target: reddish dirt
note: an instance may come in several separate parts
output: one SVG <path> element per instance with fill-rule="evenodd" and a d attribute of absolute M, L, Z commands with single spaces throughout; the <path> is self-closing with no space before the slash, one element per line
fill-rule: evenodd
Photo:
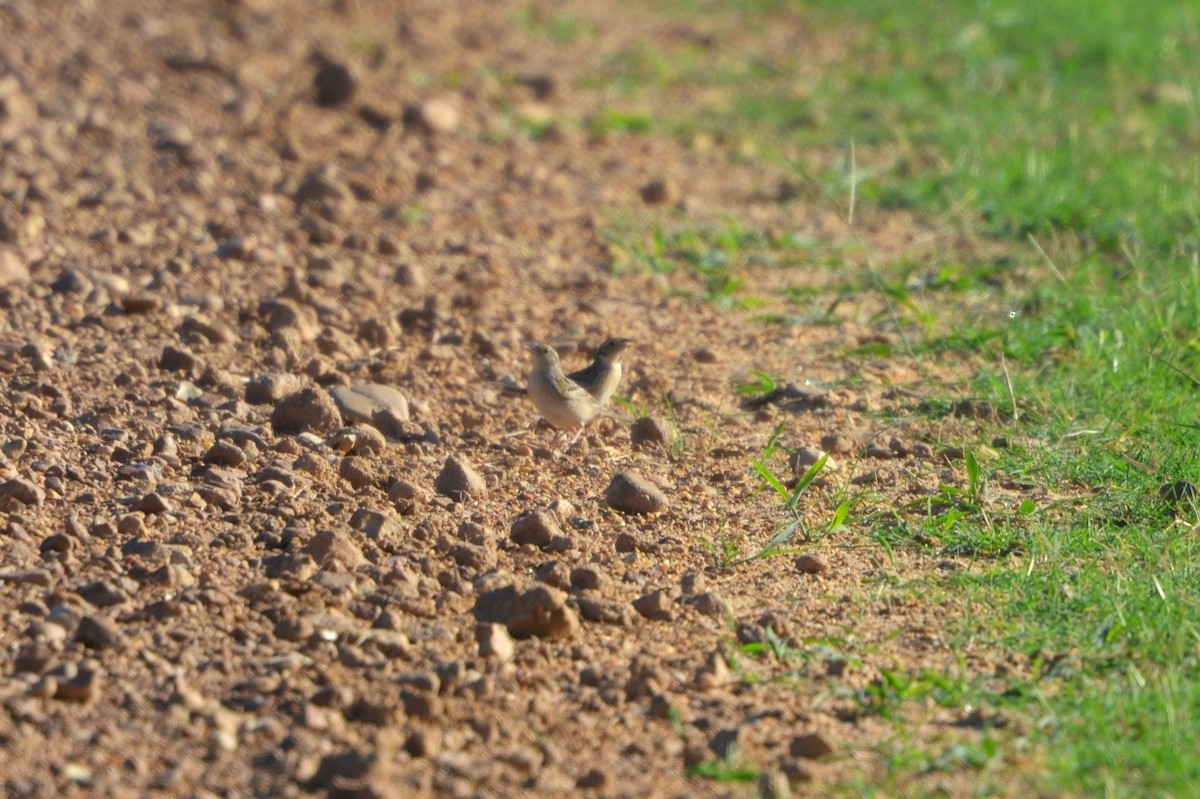
<path fill-rule="evenodd" d="M 816 264 L 749 268 L 741 277 L 769 302 L 767 309 L 731 310 L 680 294 L 703 286 L 681 270 L 666 278 L 639 270 L 610 227 L 726 225 L 801 235 L 848 254 L 846 270 L 921 258 L 973 247 L 970 238 L 910 216 L 860 210 L 856 239 L 828 203 L 781 189 L 786 173 L 738 153 L 739 141 L 589 131 L 586 121 L 614 99 L 585 80 L 623 48 L 701 46 L 719 61 L 749 45 L 784 53 L 807 41 L 814 68 L 838 51 L 790 16 L 768 31 L 660 23 L 598 3 L 571 7 L 587 34 L 566 45 L 537 32 L 559 13 L 552 4 L 319 2 L 9 2 L 0 4 L 0 268 L 4 546 L 0 550 L 0 738 L 5 796 L 742 796 L 755 788 L 687 773 L 734 750 L 734 761 L 806 790 L 886 772 L 877 749 L 895 730 L 854 698 L 885 669 L 945 668 L 963 656 L 975 674 L 1015 668 L 946 638 L 941 621 L 970 610 L 953 597 L 906 589 L 909 578 L 966 564 L 901 552 L 889 558 L 862 529 L 819 537 L 796 553 L 720 567 L 722 541 L 744 556 L 759 551 L 786 516 L 749 465 L 780 424 L 789 449 L 840 436 L 836 461 L 801 507 L 816 532 L 847 495 L 878 508 L 903 503 L 962 477 L 945 452 L 974 421 L 914 415 L 923 388 L 956 372 L 903 358 L 837 358 L 858 344 L 899 343 L 873 293 L 848 296 L 821 325 L 766 325 L 756 314 L 797 312 L 775 296 L 783 286 L 807 286 L 824 308 L 848 276 Z M 633 446 L 628 425 L 600 419 L 568 454 L 553 448 L 531 405 L 499 384 L 525 380 L 527 340 L 557 342 L 570 368 L 612 334 L 634 338 L 621 395 L 668 425 L 670 444 Z M 410 412 L 375 422 L 386 438 L 351 420 L 272 424 L 284 388 L 387 384 L 406 396 Z M 638 516 L 609 508 L 605 489 L 617 472 L 636 471 L 665 494 L 666 510 Z M 795 391 L 755 409 L 734 391 L 756 369 L 782 377 Z M 448 458 L 467 464 L 487 488 L 449 497 L 434 488 Z M 932 705 L 911 727 L 924 740 L 977 735 Z M 488 604 L 507 585 L 538 601 L 531 628 Z M 788 662 L 737 650 L 769 628 L 804 655 Z M 524 539 L 512 522 L 541 508 L 548 529 Z M 643 188 L 662 181 L 666 203 L 646 204 Z M 672 86 L 664 108 L 701 101 Z M 967 792 L 969 784 L 949 776 L 928 789 Z"/>

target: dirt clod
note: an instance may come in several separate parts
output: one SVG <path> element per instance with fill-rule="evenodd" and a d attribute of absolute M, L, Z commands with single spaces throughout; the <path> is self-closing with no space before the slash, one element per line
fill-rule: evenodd
<path fill-rule="evenodd" d="M 636 472 L 624 471 L 616 474 L 611 480 L 605 494 L 606 503 L 615 510 L 632 514 L 651 514 L 663 511 L 668 503 L 666 495 L 656 486 Z"/>

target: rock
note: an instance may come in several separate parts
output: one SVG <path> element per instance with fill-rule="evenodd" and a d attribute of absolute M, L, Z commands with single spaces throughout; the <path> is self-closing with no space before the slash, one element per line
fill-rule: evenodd
<path fill-rule="evenodd" d="M 51 674 L 57 681 L 57 689 L 53 697 L 60 701 L 66 701 L 82 703 L 89 703 L 96 699 L 100 692 L 103 681 L 101 674 L 97 669 L 80 667 L 76 670 L 74 674 L 66 679 L 61 679 L 57 675 Z"/>
<path fill-rule="evenodd" d="M 147 131 L 156 149 L 172 151 L 180 155 L 188 155 L 195 143 L 195 138 L 191 130 L 183 122 L 158 120 L 148 124 Z"/>
<path fill-rule="evenodd" d="M 287 615 L 280 619 L 274 626 L 273 635 L 280 640 L 295 642 L 307 640 L 315 633 L 315 625 L 306 617 L 298 617 Z"/>
<path fill-rule="evenodd" d="M 239 338 L 238 333 L 229 325 L 222 321 L 210 322 L 195 316 L 185 318 L 179 328 L 181 336 L 197 336 L 212 344 L 234 344 Z"/>
<path fill-rule="evenodd" d="M 428 491 L 407 480 L 397 480 L 388 487 L 388 497 L 394 504 L 397 511 L 404 515 L 411 515 L 415 513 L 418 507 L 426 503 L 429 498 Z"/>
<path fill-rule="evenodd" d="M 518 516 L 512 523 L 510 530 L 510 537 L 513 542 L 519 545 L 529 544 L 541 548 L 547 547 L 557 536 L 561 535 L 561 530 L 554 515 L 544 510 L 534 510 Z"/>
<path fill-rule="evenodd" d="M 360 548 L 348 535 L 327 530 L 320 530 L 301 548 L 301 552 L 310 556 L 320 567 L 325 568 L 335 560 L 348 569 L 353 570 L 365 564 L 366 560 Z"/>
<path fill-rule="evenodd" d="M 449 497 L 456 502 L 464 502 L 471 499 L 485 499 L 488 493 L 486 483 L 467 461 L 455 455 L 447 456 L 445 463 L 435 481 L 435 489 L 438 494 Z"/>
<path fill-rule="evenodd" d="M 833 752 L 833 748 L 820 733 L 813 732 L 794 736 L 789 745 L 789 753 L 794 757 L 802 757 L 808 759 L 815 759 L 827 756 Z"/>
<path fill-rule="evenodd" d="M 632 471 L 623 471 L 613 477 L 606 491 L 606 503 L 616 511 L 634 514 L 648 514 L 660 512 L 667 507 L 667 499 L 661 490 L 637 473 Z"/>
<path fill-rule="evenodd" d="M 515 652 L 515 645 L 506 627 L 500 624 L 488 623 L 479 623 L 476 628 L 476 639 L 479 645 L 479 655 L 503 662 L 511 660 Z"/>
<path fill-rule="evenodd" d="M 405 124 L 419 127 L 429 133 L 442 134 L 451 133 L 459 127 L 461 115 L 455 98 L 447 96 L 430 98 L 406 108 L 403 117 Z"/>
<path fill-rule="evenodd" d="M 387 442 L 383 435 L 377 428 L 369 426 L 361 426 L 335 432 L 328 442 L 333 449 L 342 451 L 344 447 L 347 454 L 360 457 L 367 457 L 381 454 L 387 448 Z"/>
<path fill-rule="evenodd" d="M 589 590 L 600 591 L 608 584 L 607 576 L 598 568 L 594 566 L 580 566 L 570 570 L 570 585 L 577 590 Z"/>
<path fill-rule="evenodd" d="M 878 472 L 874 470 L 870 470 L 854 476 L 850 480 L 850 484 L 855 486 L 874 485 L 880 481 L 880 477 Z"/>
<path fill-rule="evenodd" d="M 120 303 L 123 310 L 127 313 L 133 315 L 154 313 L 162 307 L 162 298 L 158 295 L 148 292 L 139 292 L 122 297 Z"/>
<path fill-rule="evenodd" d="M 534 636 L 555 639 L 571 637 L 578 631 L 579 623 L 577 616 L 566 604 L 566 593 L 543 584 L 535 583 L 524 586 L 512 585 L 484 592 L 477 599 L 474 608 L 475 618 L 480 622 L 503 624 L 514 637 L 523 638 Z"/>
<path fill-rule="evenodd" d="M 31 275 L 27 264 L 12 247 L 0 246 L 0 287 L 4 287 L 16 285 L 23 285 L 29 282 Z"/>
<path fill-rule="evenodd" d="M 353 197 L 352 193 L 339 179 L 336 168 L 325 164 L 308 172 L 302 180 L 296 190 L 294 200 L 297 206 L 302 206 L 309 203 L 316 204 L 327 202 L 341 203 L 351 201 Z M 268 326 L 274 328 L 274 323 Z"/>
<path fill-rule="evenodd" d="M 695 676 L 695 685 L 701 690 L 707 691 L 734 683 L 738 680 L 731 672 L 723 654 L 719 651 L 714 651 L 708 658 L 703 666 L 698 669 Z"/>
<path fill-rule="evenodd" d="M 45 587 L 52 585 L 53 578 L 50 572 L 44 569 L 29 569 L 25 570 L 20 570 L 0 572 L 0 582 L 11 582 L 19 584 L 27 584 Z"/>
<path fill-rule="evenodd" d="M 686 603 L 702 615 L 717 619 L 723 619 L 732 617 L 732 607 L 728 600 L 716 592 L 704 592 L 687 598 Z"/>
<path fill-rule="evenodd" d="M 787 776 L 781 770 L 771 769 L 764 769 L 759 772 L 756 784 L 756 796 L 760 799 L 788 799 L 792 796 L 791 789 Z"/>
<path fill-rule="evenodd" d="M 707 591 L 707 580 L 703 572 L 697 571 L 688 571 L 682 577 L 680 581 L 681 589 L 684 594 L 698 594 Z"/>
<path fill-rule="evenodd" d="M 134 509 L 148 515 L 170 513 L 174 511 L 173 503 L 168 499 L 157 492 L 151 492 L 142 497 Z"/>
<path fill-rule="evenodd" d="M 0 484 L 0 497 L 10 498 L 22 504 L 40 506 L 45 501 L 45 491 L 35 483 L 25 478 L 12 478 Z"/>
<path fill-rule="evenodd" d="M 825 561 L 818 556 L 806 553 L 798 557 L 795 562 L 797 570 L 804 574 L 820 575 L 826 572 L 828 567 Z"/>
<path fill-rule="evenodd" d="M 602 791 L 613 783 L 613 779 L 608 772 L 600 768 L 593 767 L 585 773 L 577 778 L 575 784 L 576 789 L 587 790 Z"/>
<path fill-rule="evenodd" d="M 630 430 L 632 446 L 649 445 L 669 446 L 671 437 L 669 424 L 664 418 L 657 416 L 646 416 L 635 421 Z"/>
<path fill-rule="evenodd" d="M 448 554 L 453 561 L 460 566 L 478 573 L 494 568 L 497 559 L 495 551 L 491 547 L 465 542 L 459 542 L 450 547 Z"/>
<path fill-rule="evenodd" d="M 798 477 L 804 475 L 810 467 L 827 454 L 820 449 L 809 447 L 800 447 L 789 456 L 789 467 L 794 475 Z M 829 471 L 833 470 L 833 460 L 828 457 L 822 470 Z"/>
<path fill-rule="evenodd" d="M 195 355 L 186 349 L 168 345 L 164 348 L 157 366 L 164 371 L 174 371 L 192 373 L 198 371 L 198 360 Z"/>
<path fill-rule="evenodd" d="M 890 459 L 896 457 L 897 453 L 890 448 L 877 442 L 874 442 L 868 445 L 864 453 L 866 457 L 874 459 L 883 460 Z"/>
<path fill-rule="evenodd" d="M 371 425 L 385 435 L 394 438 L 402 438 L 405 434 L 403 423 L 409 420 L 409 405 L 403 394 L 389 386 L 373 383 L 359 383 L 346 386 L 337 386 L 329 392 L 343 417 L 347 423 Z"/>
<path fill-rule="evenodd" d="M 75 633 L 75 640 L 92 649 L 98 650 L 113 649 L 124 649 L 127 645 L 128 639 L 118 626 L 112 621 L 104 617 L 92 615 L 85 615 L 80 621 Z"/>
<path fill-rule="evenodd" d="M 399 264 L 396 268 L 393 279 L 399 285 L 411 290 L 419 290 L 425 286 L 426 280 L 424 272 L 420 266 L 415 263 L 405 262 Z"/>
<path fill-rule="evenodd" d="M 570 574 L 568 566 L 560 560 L 556 559 L 545 562 L 534 572 L 534 580 L 564 590 L 570 585 Z"/>
<path fill-rule="evenodd" d="M 586 596 L 578 596 L 575 600 L 580 616 L 587 621 L 626 626 L 632 625 L 634 614 L 628 603 L 602 599 Z"/>
<path fill-rule="evenodd" d="M 440 729 L 436 727 L 415 730 L 408 735 L 403 745 L 404 751 L 415 758 L 430 758 L 435 757 L 441 752 L 442 742 L 442 734 Z"/>
<path fill-rule="evenodd" d="M 105 607 L 114 605 L 123 604 L 129 601 L 129 594 L 115 583 L 109 580 L 98 580 L 76 588 L 76 593 L 86 601 L 97 607 Z"/>
<path fill-rule="evenodd" d="M 794 758 L 783 758 L 780 762 L 780 770 L 787 778 L 792 783 L 807 783 L 812 781 L 813 777 L 812 773 L 809 769 Z"/>
<path fill-rule="evenodd" d="M 204 455 L 204 462 L 221 466 L 234 467 L 240 466 L 246 459 L 246 454 L 239 446 L 227 441 L 217 441 Z"/>
<path fill-rule="evenodd" d="M 387 475 L 381 467 L 368 458 L 348 456 L 339 463 L 338 474 L 356 490 L 371 486 L 377 486 L 382 487 L 387 482 Z"/>
<path fill-rule="evenodd" d="M 671 621 L 674 617 L 673 607 L 674 603 L 666 591 L 660 589 L 641 596 L 632 603 L 635 610 L 643 617 L 655 621 Z"/>
<path fill-rule="evenodd" d="M 371 747 L 364 747 L 360 750 L 348 749 L 326 754 L 322 757 L 306 787 L 327 797 L 341 799 L 384 799 L 395 794 L 396 782 L 386 758 Z"/>
<path fill-rule="evenodd" d="M 674 203 L 680 198 L 680 192 L 678 186 L 669 179 L 657 179 L 644 184 L 639 190 L 639 194 L 644 203 L 648 205 L 665 205 Z"/>
<path fill-rule="evenodd" d="M 314 99 L 317 104 L 324 107 L 334 107 L 343 105 L 352 99 L 357 89 L 357 81 L 348 66 L 338 63 L 327 63 L 316 72 L 313 79 Z"/>
<path fill-rule="evenodd" d="M 245 401 L 252 404 L 273 404 L 282 398 L 301 389 L 303 382 L 299 376 L 288 373 L 267 373 L 248 381 L 245 387 Z"/>
<path fill-rule="evenodd" d="M 834 433 L 836 434 L 825 434 L 820 440 L 820 445 L 821 449 L 834 454 L 845 455 L 852 453 L 858 446 L 858 442 L 852 437 L 847 435 Z"/>
<path fill-rule="evenodd" d="M 271 417 L 272 428 L 278 434 L 295 434 L 310 432 L 320 435 L 326 435 L 336 429 L 341 423 L 341 416 L 335 403 L 329 395 L 320 389 L 308 387 L 284 397 L 277 402 Z"/>
<path fill-rule="evenodd" d="M 352 528 L 360 531 L 384 551 L 390 553 L 395 553 L 401 551 L 408 537 L 403 525 L 400 520 L 391 515 L 366 508 L 359 508 L 352 516 L 349 523 Z"/>
<path fill-rule="evenodd" d="M 442 708 L 441 701 L 435 693 L 428 691 L 405 688 L 400 691 L 400 699 L 406 715 L 412 718 L 427 720 L 438 718 L 442 715 Z"/>

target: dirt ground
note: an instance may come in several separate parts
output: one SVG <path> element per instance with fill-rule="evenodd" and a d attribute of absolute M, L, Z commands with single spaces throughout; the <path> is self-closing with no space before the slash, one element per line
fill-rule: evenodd
<path fill-rule="evenodd" d="M 727 59 L 752 46 L 821 61 L 838 47 L 785 15 L 768 30 L 661 24 L 612 2 L 570 6 L 589 34 L 569 43 L 540 33 L 560 6 L 480 2 L 0 1 L 0 446 L 0 614 L 0 792 L 11 797 L 717 796 L 819 794 L 831 784 L 881 777 L 893 724 L 864 709 L 861 692 L 885 669 L 945 668 L 963 657 L 974 675 L 1022 668 L 948 641 L 942 621 L 971 611 L 952 597 L 904 590 L 909 578 L 969 564 L 880 549 L 855 525 L 792 553 L 721 567 L 722 546 L 753 555 L 787 516 L 750 466 L 782 423 L 781 445 L 826 448 L 836 462 L 801 507 L 816 531 L 850 492 L 896 506 L 963 478 L 947 453 L 966 421 L 913 415 L 925 388 L 949 376 L 905 358 L 835 358 L 849 348 L 896 341 L 870 292 L 847 298 L 823 325 L 776 325 L 684 295 L 696 278 L 648 274 L 605 234 L 614 219 L 786 231 L 851 248 L 854 237 L 827 202 L 787 189 L 787 174 L 717 138 L 597 130 L 587 122 L 615 99 L 585 79 L 622 48 L 698 46 Z M 602 418 L 564 455 L 528 401 L 500 384 L 525 381 L 528 340 L 554 342 L 574 369 L 609 335 L 634 339 L 620 395 L 659 421 L 647 429 Z M 878 264 L 970 245 L 920 219 L 862 209 L 856 231 Z M 911 722 L 924 742 L 978 737 L 980 710 L 930 710 Z M 775 288 L 834 283 L 828 267 L 796 265 L 742 276 L 785 313 Z M 794 390 L 752 408 L 734 391 L 756 369 L 782 377 Z M 614 510 L 608 485 L 619 472 L 647 482 L 648 514 Z M 765 772 L 759 783 L 688 774 L 733 765 Z M 803 654 L 790 660 L 738 650 L 769 637 Z M 396 389 L 359 409 L 344 392 L 367 383 Z M 971 776 L 930 777 L 929 790 L 969 793 Z M 698 100 L 678 89 L 662 102 L 682 108 Z M 787 477 L 786 454 L 770 462 Z"/>

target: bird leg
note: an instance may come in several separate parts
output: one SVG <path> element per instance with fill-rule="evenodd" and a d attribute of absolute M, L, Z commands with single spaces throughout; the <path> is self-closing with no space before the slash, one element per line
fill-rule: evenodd
<path fill-rule="evenodd" d="M 571 440 L 564 449 L 564 453 L 565 452 L 575 445 L 575 444 L 580 437 L 584 430 L 584 426 L 582 425 L 577 428 L 575 433 Z"/>

